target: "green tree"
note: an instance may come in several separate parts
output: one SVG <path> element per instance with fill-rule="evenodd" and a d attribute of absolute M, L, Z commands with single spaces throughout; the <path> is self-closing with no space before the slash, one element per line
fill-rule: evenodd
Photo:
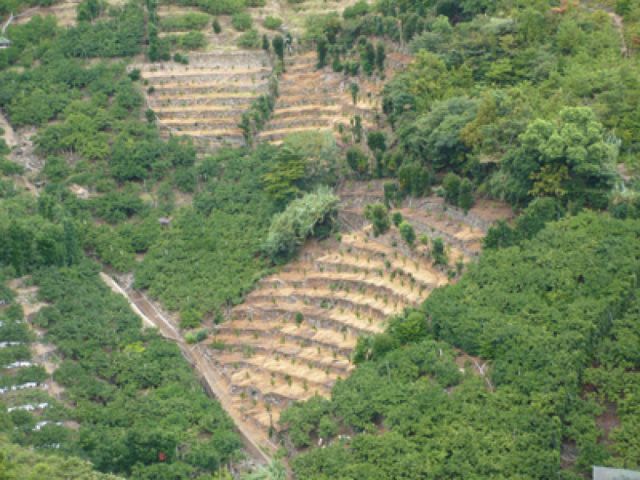
<path fill-rule="evenodd" d="M 327 63 L 328 43 L 326 38 L 322 37 L 317 40 L 316 45 L 317 59 L 318 57 L 317 66 L 316 64 L 317 69 L 321 69 L 325 67 Z"/>
<path fill-rule="evenodd" d="M 401 192 L 405 195 L 420 196 L 428 193 L 431 185 L 431 176 L 426 168 L 416 161 L 404 162 L 398 170 L 398 180 Z"/>
<path fill-rule="evenodd" d="M 352 100 L 353 104 L 357 106 L 358 99 L 359 87 L 357 83 L 353 82 L 352 82 L 349 87 Z"/>
<path fill-rule="evenodd" d="M 302 187 L 305 177 L 305 160 L 296 152 L 284 144 L 279 150 L 273 161 L 273 165 L 269 172 L 263 176 L 263 180 L 265 187 L 265 191 L 270 194 L 277 203 L 284 205 L 302 193 Z"/>
<path fill-rule="evenodd" d="M 383 42 L 378 42 L 376 46 L 376 51 L 375 60 L 376 66 L 379 71 L 383 73 L 384 71 L 385 62 L 386 56 L 384 44 Z"/>
<path fill-rule="evenodd" d="M 232 27 L 238 31 L 244 32 L 251 28 L 253 22 L 250 14 L 246 12 L 240 12 L 233 15 L 231 21 Z"/>
<path fill-rule="evenodd" d="M 360 115 L 356 115 L 352 118 L 351 123 L 353 138 L 355 143 L 360 143 L 362 140 L 363 128 L 362 123 L 362 119 Z"/>
<path fill-rule="evenodd" d="M 347 150 L 346 155 L 346 159 L 347 163 L 352 170 L 353 171 L 358 174 L 359 177 L 366 177 L 369 173 L 369 160 L 365 153 L 358 147 L 352 146 Z"/>
<path fill-rule="evenodd" d="M 474 190 L 472 182 L 469 179 L 465 178 L 460 182 L 457 201 L 457 205 L 464 210 L 465 213 L 467 213 L 474 203 L 473 190 Z"/>
<path fill-rule="evenodd" d="M 368 204 L 365 208 L 365 217 L 372 222 L 374 236 L 376 237 L 385 233 L 390 229 L 390 222 L 388 209 L 383 204 L 377 203 L 375 204 Z"/>
<path fill-rule="evenodd" d="M 284 40 L 282 36 L 281 35 L 277 35 L 272 39 L 272 43 L 273 49 L 282 64 L 284 70 Z"/>
<path fill-rule="evenodd" d="M 441 237 L 436 237 L 438 238 L 433 239 L 432 244 L 431 254 L 435 264 L 443 266 L 448 264 L 448 258 L 444 242 Z"/>
<path fill-rule="evenodd" d="M 464 140 L 462 135 L 466 126 L 476 118 L 478 100 L 461 97 L 454 97 L 441 102 L 436 102 L 428 113 L 418 117 L 416 121 L 399 131 L 400 142 L 406 152 L 414 158 L 418 159 L 435 170 L 445 170 L 461 173 L 467 166 L 471 150 Z"/>
<path fill-rule="evenodd" d="M 413 226 L 406 221 L 402 221 L 399 226 L 399 230 L 401 235 L 403 239 L 409 246 L 409 247 L 413 248 L 416 239 L 416 235 Z"/>
<path fill-rule="evenodd" d="M 367 144 L 369 148 L 373 151 L 377 151 L 384 152 L 386 149 L 386 138 L 385 134 L 381 131 L 372 131 L 367 133 Z"/>
<path fill-rule="evenodd" d="M 217 34 L 221 33 L 222 29 L 218 19 L 216 18 L 215 17 L 212 23 L 212 28 L 215 34 Z"/>
<path fill-rule="evenodd" d="M 90 22 L 94 20 L 100 16 L 104 12 L 106 5 L 103 1 L 99 0 L 83 0 L 77 7 L 77 20 L 80 22 Z"/>
<path fill-rule="evenodd" d="M 339 199 L 328 189 L 324 187 L 291 202 L 283 212 L 273 217 L 263 249 L 268 256 L 275 262 L 282 261 L 290 258 L 309 236 L 313 236 L 317 238 L 324 238 L 331 232 L 337 216 L 337 207 Z"/>
<path fill-rule="evenodd" d="M 367 75 L 371 75 L 376 65 L 376 50 L 372 43 L 367 40 L 362 48 L 361 54 L 361 62 L 363 70 Z"/>
<path fill-rule="evenodd" d="M 442 185 L 444 192 L 444 197 L 446 201 L 457 206 L 460 193 L 460 189 L 462 180 L 459 176 L 454 173 L 449 173 L 443 178 Z"/>
<path fill-rule="evenodd" d="M 548 196 L 560 199 L 563 203 L 574 202 L 599 207 L 606 207 L 607 197 L 616 180 L 615 163 L 619 147 L 605 138 L 604 127 L 597 120 L 593 111 L 587 107 L 573 107 L 562 109 L 556 122 L 540 119 L 532 121 L 520 138 L 522 146 L 505 157 L 501 167 L 508 176 L 506 196 L 514 203 L 521 204 L 537 197 Z"/>
<path fill-rule="evenodd" d="M 80 254 L 79 243 L 75 226 L 70 219 L 65 220 L 63 225 L 64 231 L 64 257 L 66 265 L 70 266 L 76 263 Z"/>

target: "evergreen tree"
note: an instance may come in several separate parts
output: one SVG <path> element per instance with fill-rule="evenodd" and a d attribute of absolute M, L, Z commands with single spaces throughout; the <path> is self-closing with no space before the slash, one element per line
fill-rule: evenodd
<path fill-rule="evenodd" d="M 328 44 L 327 39 L 323 37 L 317 40 L 316 46 L 317 56 L 318 57 L 317 68 L 320 69 L 325 68 L 326 64 L 328 49 Z"/>
<path fill-rule="evenodd" d="M 446 201 L 454 205 L 457 205 L 460 192 L 461 178 L 457 175 L 450 172 L 444 178 L 442 184 L 444 191 L 444 197 Z"/>
<path fill-rule="evenodd" d="M 464 210 L 465 214 L 472 207 L 474 203 L 473 192 L 473 184 L 469 179 L 465 178 L 461 182 L 459 186 L 459 190 L 457 202 L 457 205 Z"/>
<path fill-rule="evenodd" d="M 69 266 L 77 262 L 79 255 L 79 244 L 75 227 L 72 221 L 66 218 L 63 225 L 64 231 L 64 256 L 65 264 Z"/>
<path fill-rule="evenodd" d="M 374 236 L 376 237 L 385 233 L 390 229 L 390 222 L 388 210 L 382 203 L 368 204 L 365 209 L 365 217 L 372 222 Z"/>
<path fill-rule="evenodd" d="M 367 40 L 363 47 L 363 51 L 361 54 L 361 62 L 363 70 L 367 75 L 371 75 L 376 64 L 376 50 L 372 43 Z"/>
<path fill-rule="evenodd" d="M 357 105 L 358 99 L 359 87 L 357 83 L 351 83 L 349 88 L 350 88 L 351 97 L 354 105 Z"/>
<path fill-rule="evenodd" d="M 398 227 L 401 235 L 404 241 L 411 247 L 413 247 L 416 239 L 415 231 L 412 225 L 405 221 L 402 221 Z"/>
<path fill-rule="evenodd" d="M 285 70 L 284 55 L 284 38 L 280 35 L 276 35 L 272 40 L 272 46 L 275 53 L 281 62 L 283 71 Z"/>
<path fill-rule="evenodd" d="M 382 42 L 378 42 L 376 46 L 375 59 L 375 63 L 377 68 L 380 72 L 384 72 L 384 65 L 386 57 L 385 48 L 383 43 Z"/>

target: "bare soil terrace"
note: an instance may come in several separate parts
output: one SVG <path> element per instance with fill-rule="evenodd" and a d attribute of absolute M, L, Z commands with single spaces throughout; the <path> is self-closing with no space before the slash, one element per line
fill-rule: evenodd
<path fill-rule="evenodd" d="M 399 210 L 414 226 L 418 234 L 426 234 L 430 239 L 442 238 L 447 246 L 449 266 L 434 266 L 427 246 L 407 247 L 394 227 L 382 236 L 374 237 L 369 226 L 362 216 L 362 200 L 382 199 L 381 183 L 372 182 L 366 187 L 360 183 L 345 184 L 341 191 L 343 213 L 350 212 L 357 226 L 338 241 L 333 239 L 308 244 L 296 260 L 260 282 L 244 303 L 234 308 L 228 321 L 214 327 L 213 333 L 204 342 L 207 360 L 223 381 L 224 387 L 247 422 L 269 435 L 277 431 L 280 412 L 293 402 L 307 399 L 315 395 L 328 396 L 336 381 L 352 372 L 351 355 L 359 337 L 382 332 L 389 317 L 402 312 L 406 308 L 418 306 L 432 290 L 455 280 L 450 273 L 477 255 L 484 235 L 492 222 L 512 215 L 509 208 L 493 202 L 482 202 L 466 215 L 435 197 L 407 201 Z"/>

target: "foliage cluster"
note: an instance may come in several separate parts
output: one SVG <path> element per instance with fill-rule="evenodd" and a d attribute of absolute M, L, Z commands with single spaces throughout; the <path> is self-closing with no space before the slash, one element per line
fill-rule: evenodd
<path fill-rule="evenodd" d="M 637 311 L 640 247 L 634 240 L 640 231 L 638 220 L 617 220 L 603 214 L 585 213 L 549 225 L 521 245 L 487 252 L 458 283 L 434 291 L 419 311 L 409 311 L 390 320 L 386 333 L 360 340 L 354 358 L 360 365 L 349 379 L 336 383 L 331 400 L 318 399 L 290 408 L 281 418 L 290 440 L 298 447 L 314 446 L 319 436 L 330 443 L 325 449 L 314 448 L 292 460 L 298 478 L 374 479 L 433 477 L 552 478 L 578 479 L 595 464 L 638 468 L 637 444 L 638 424 L 631 416 L 637 415 L 638 357 L 634 345 L 640 334 Z M 612 430 L 608 442 L 601 442 L 604 433 L 598 420 L 608 402 L 615 402 L 621 424 Z M 561 451 L 565 442 L 576 445 L 578 454 L 574 463 L 561 467 Z M 339 440 L 337 433 L 349 432 L 350 436 Z M 457 369 L 464 364 L 464 374 Z"/>
<path fill-rule="evenodd" d="M 148 288 L 151 294 L 172 310 L 180 310 L 182 318 L 198 318 L 223 306 L 237 304 L 266 267 L 265 261 L 257 256 L 276 208 L 273 201 L 263 188 L 262 177 L 266 173 L 274 153 L 273 148 L 265 147 L 251 153 L 235 150 L 227 150 L 205 159 L 197 168 L 201 189 L 194 197 L 194 206 L 177 211 L 170 228 L 162 232 L 136 271 L 136 285 L 140 288 Z"/>
<path fill-rule="evenodd" d="M 575 6 L 562 15 L 552 13 L 552 2 L 451 2 L 447 1 L 403 2 L 388 0 L 369 6 L 363 1 L 345 10 L 343 20 L 328 15 L 309 23 L 307 38 L 316 42 L 326 59 L 335 57 L 334 67 L 348 71 L 351 60 L 340 59 L 347 52 L 357 57 L 361 69 L 367 73 L 367 62 L 375 62 L 375 39 L 408 44 L 416 56 L 405 72 L 397 75 L 384 87 L 383 109 L 394 128 L 394 137 L 373 175 L 399 175 L 402 165 L 420 165 L 432 179 L 440 179 L 448 171 L 471 180 L 473 188 L 521 207 L 538 197 L 552 196 L 566 205 L 604 208 L 613 186 L 620 181 L 613 166 L 622 160 L 636 167 L 640 140 L 640 128 L 635 109 L 628 107 L 640 98 L 639 74 L 636 48 L 631 40 L 640 16 L 640 6 L 625 7 L 624 27 L 630 58 L 621 57 L 620 35 L 611 17 L 602 10 Z"/>
<path fill-rule="evenodd" d="M 286 260 L 292 256 L 308 237 L 324 238 L 328 236 L 333 228 L 337 217 L 337 207 L 340 200 L 327 188 L 321 188 L 314 192 L 309 193 L 298 199 L 291 201 L 283 212 L 274 216 L 269 229 L 263 248 L 266 254 L 270 256 L 274 261 L 280 262 Z"/>
<path fill-rule="evenodd" d="M 57 347 L 64 360 L 53 376 L 66 390 L 66 397 L 78 407 L 70 411 L 80 424 L 75 448 L 101 471 L 118 473 L 137 478 L 189 478 L 198 472 L 213 471 L 234 455 L 240 443 L 220 405 L 209 400 L 176 346 L 161 338 L 156 332 L 142 331 L 140 319 L 132 313 L 124 298 L 110 292 L 98 277 L 96 265 L 84 261 L 72 268 L 40 270 L 34 277 L 40 288 L 40 297 L 51 304 L 39 312 L 36 323 L 47 330 L 47 336 Z M 181 414 L 189 410 L 189 417 Z"/>

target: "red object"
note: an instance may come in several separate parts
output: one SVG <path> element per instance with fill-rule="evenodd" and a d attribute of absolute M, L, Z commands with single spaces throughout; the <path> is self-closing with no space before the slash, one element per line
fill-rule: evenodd
<path fill-rule="evenodd" d="M 164 462 L 166 459 L 166 454 L 163 452 L 159 452 L 158 454 L 158 458 L 160 462 Z"/>

